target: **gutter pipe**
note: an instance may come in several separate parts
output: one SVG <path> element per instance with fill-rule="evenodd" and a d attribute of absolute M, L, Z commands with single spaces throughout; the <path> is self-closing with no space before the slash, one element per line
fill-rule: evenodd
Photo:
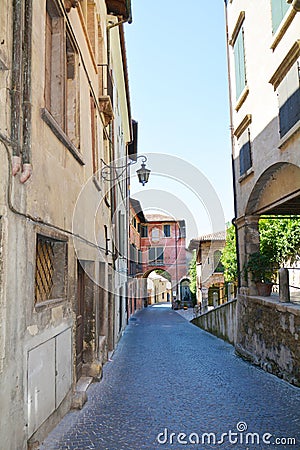
<path fill-rule="evenodd" d="M 17 0 L 13 0 L 13 37 L 12 60 L 12 75 L 11 98 L 11 131 L 12 153 L 12 176 L 16 176 L 23 166 L 20 178 L 20 183 L 25 183 L 30 177 L 32 172 L 31 161 L 31 70 L 32 36 L 32 0 Z M 21 127 L 21 102 L 22 100 L 23 118 L 23 122 Z M 21 147 L 21 138 L 22 140 L 22 150 Z"/>
<path fill-rule="evenodd" d="M 21 94 L 22 72 L 21 68 L 22 56 L 22 0 L 13 0 L 13 34 L 12 57 L 12 70 L 11 103 L 11 141 L 13 142 L 12 149 L 12 175 L 15 176 L 20 171 L 21 165 L 21 150 L 20 146 L 21 126 L 20 114 L 21 102 Z"/>
<path fill-rule="evenodd" d="M 30 177 L 32 173 L 31 158 L 31 125 L 32 121 L 31 116 L 31 74 L 32 52 L 32 0 L 25 0 L 24 23 L 23 57 L 23 71 L 24 75 L 23 82 L 23 136 L 22 159 L 22 173 L 20 179 L 20 183 L 25 183 Z"/>
<path fill-rule="evenodd" d="M 239 242 L 238 231 L 236 223 L 237 215 L 237 205 L 236 178 L 236 174 L 234 160 L 234 136 L 233 129 L 234 131 L 233 122 L 232 95 L 230 67 L 228 31 L 228 21 L 227 0 L 224 0 L 225 14 L 226 38 L 227 67 L 228 75 L 228 81 L 229 101 L 230 123 L 230 132 L 232 153 L 231 157 L 232 163 L 232 179 L 233 183 L 234 205 L 234 214 L 235 216 L 231 223 L 235 226 L 236 246 L 237 261 L 238 279 L 238 287 L 241 288 L 241 269 L 239 247 Z"/>

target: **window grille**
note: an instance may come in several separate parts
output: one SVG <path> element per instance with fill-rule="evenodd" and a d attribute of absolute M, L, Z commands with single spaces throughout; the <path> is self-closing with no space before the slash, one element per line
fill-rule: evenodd
<path fill-rule="evenodd" d="M 38 303 L 53 299 L 63 298 L 65 294 L 65 283 L 66 261 L 66 242 L 60 241 L 37 234 L 36 255 L 35 289 L 35 302 Z"/>

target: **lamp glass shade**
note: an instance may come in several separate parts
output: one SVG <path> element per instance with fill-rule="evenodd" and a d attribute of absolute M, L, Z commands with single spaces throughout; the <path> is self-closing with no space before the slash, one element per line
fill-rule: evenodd
<path fill-rule="evenodd" d="M 147 170 L 144 163 L 142 163 L 141 166 L 142 167 L 138 170 L 136 172 L 138 176 L 139 181 L 143 186 L 148 182 L 150 173 L 151 172 L 148 168 Z"/>

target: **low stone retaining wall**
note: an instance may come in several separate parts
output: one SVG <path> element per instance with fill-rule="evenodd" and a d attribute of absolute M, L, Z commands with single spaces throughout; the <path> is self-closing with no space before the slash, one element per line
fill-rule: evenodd
<path fill-rule="evenodd" d="M 260 366 L 267 371 L 276 375 L 295 385 L 300 387 L 300 305 L 288 303 L 281 303 L 277 297 L 258 297 L 242 295 L 238 295 L 237 310 L 238 321 L 236 347 L 237 352 L 244 357 L 248 358 L 251 362 Z"/>
<path fill-rule="evenodd" d="M 236 342 L 236 331 L 237 327 L 236 312 L 236 306 L 237 302 L 236 300 L 232 300 L 194 319 L 191 322 L 195 325 L 234 345 Z"/>
<path fill-rule="evenodd" d="M 237 299 L 220 306 L 192 320 L 193 324 L 234 345 L 238 354 L 267 371 L 295 385 L 300 387 L 300 305 L 280 302 L 278 296 L 265 297 L 249 296 L 238 294 Z"/>

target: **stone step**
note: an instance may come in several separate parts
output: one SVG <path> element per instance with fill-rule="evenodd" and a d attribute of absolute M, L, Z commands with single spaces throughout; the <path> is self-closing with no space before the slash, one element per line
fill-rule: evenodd
<path fill-rule="evenodd" d="M 91 383 L 92 383 L 93 379 L 92 377 L 81 377 L 78 381 L 76 385 L 74 395 L 73 395 L 71 408 L 74 409 L 82 409 L 87 400 L 87 396 L 86 392 Z"/>

